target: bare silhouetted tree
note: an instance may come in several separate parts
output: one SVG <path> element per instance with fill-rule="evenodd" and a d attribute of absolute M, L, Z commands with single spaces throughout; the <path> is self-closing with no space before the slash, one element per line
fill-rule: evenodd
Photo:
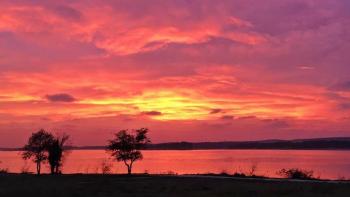
<path fill-rule="evenodd" d="M 47 152 L 48 148 L 48 146 L 52 141 L 54 137 L 53 136 L 53 135 L 42 129 L 42 130 L 32 134 L 27 143 L 24 147 L 24 151 L 22 154 L 22 158 L 26 160 L 32 158 L 32 159 L 34 163 L 35 161 L 36 165 L 37 174 L 40 175 L 41 171 L 41 164 L 47 160 L 48 156 Z"/>
<path fill-rule="evenodd" d="M 105 174 L 110 174 L 112 173 L 111 169 L 112 170 L 113 165 L 109 160 L 105 159 L 101 162 L 101 170 L 102 174 L 107 175 Z"/>
<path fill-rule="evenodd" d="M 66 150 L 65 151 L 65 146 L 69 139 L 69 135 L 65 134 L 60 135 L 62 136 L 55 136 L 52 140 L 48 145 L 48 162 L 50 166 L 51 175 L 52 174 L 58 174 L 62 171 L 60 169 L 63 164 L 62 162 L 63 158 L 63 155 Z"/>
<path fill-rule="evenodd" d="M 150 140 L 147 135 L 149 129 L 145 128 L 141 128 L 134 131 L 134 133 L 129 133 L 128 130 L 122 130 L 115 134 L 115 138 L 109 141 L 109 143 L 107 147 L 107 151 L 110 151 L 112 156 L 114 156 L 117 161 L 123 161 L 126 166 L 127 166 L 128 174 L 131 174 L 132 170 L 133 163 L 138 160 L 140 160 L 143 158 L 142 154 L 140 150 L 147 144 L 151 141 Z"/>

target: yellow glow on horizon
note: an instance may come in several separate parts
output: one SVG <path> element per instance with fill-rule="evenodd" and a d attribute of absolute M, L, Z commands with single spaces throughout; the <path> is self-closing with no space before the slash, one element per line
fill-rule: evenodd
<path fill-rule="evenodd" d="M 211 105 L 203 99 L 196 99 L 195 96 L 185 96 L 181 94 L 175 92 L 167 91 L 160 91 L 156 93 L 154 92 L 147 93 L 143 97 L 135 99 L 135 104 L 140 110 L 145 111 L 157 111 L 163 114 L 159 116 L 153 116 L 152 119 L 163 120 L 178 120 L 201 119 L 205 119 L 207 116 L 207 111 L 203 109 Z"/>
<path fill-rule="evenodd" d="M 85 100 L 81 102 L 86 104 L 103 105 L 127 105 L 134 106 L 139 110 L 137 111 L 130 109 L 130 114 L 137 113 L 148 112 L 153 111 L 160 112 L 161 115 L 150 116 L 153 118 L 151 119 L 162 120 L 177 120 L 200 119 L 204 119 L 208 116 L 207 110 L 202 109 L 210 106 L 210 103 L 201 99 L 197 99 L 191 96 L 185 96 L 179 93 L 174 92 L 170 91 L 161 91 L 155 92 L 147 92 L 140 96 L 129 98 L 109 98 L 97 100 Z"/>
<path fill-rule="evenodd" d="M 231 115 L 237 117 L 253 116 L 267 119 L 272 118 L 285 117 L 302 118 L 308 115 L 305 108 L 301 107 L 292 110 L 289 108 L 285 109 L 271 106 L 259 106 L 259 100 L 256 100 L 254 105 L 248 105 L 244 104 L 245 100 L 235 99 L 220 99 L 223 103 L 219 103 L 214 100 L 190 91 L 184 93 L 180 91 L 160 90 L 152 90 L 144 93 L 138 96 L 127 98 L 107 98 L 91 100 L 84 100 L 79 103 L 86 104 L 90 104 L 100 106 L 95 109 L 99 109 L 120 111 L 124 114 L 135 115 L 141 115 L 145 112 L 159 112 L 160 114 L 149 115 L 149 118 L 157 120 L 201 120 L 218 119 L 225 115 Z M 224 109 L 226 113 L 210 114 L 210 109 Z"/>

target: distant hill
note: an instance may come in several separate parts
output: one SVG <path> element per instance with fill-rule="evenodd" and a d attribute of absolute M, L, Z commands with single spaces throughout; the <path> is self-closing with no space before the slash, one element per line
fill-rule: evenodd
<path fill-rule="evenodd" d="M 306 139 L 284 140 L 279 140 L 271 139 L 273 140 L 250 141 L 233 141 L 211 142 L 176 142 L 153 144 L 149 144 L 145 149 L 152 150 L 195 150 L 218 149 L 274 149 L 307 150 L 350 150 L 350 137 L 335 137 L 333 138 L 322 138 Z M 75 150 L 99 150 L 106 148 L 102 146 L 85 146 L 77 147 L 73 146 L 68 149 Z M 0 148 L 0 151 L 16 151 L 21 150 L 20 148 Z"/>
<path fill-rule="evenodd" d="M 152 149 L 156 150 L 160 149 L 169 150 L 190 150 L 213 149 L 319 149 L 323 150 L 328 149 L 350 149 L 350 137 L 344 137 L 342 138 L 329 138 L 307 139 L 285 140 L 273 140 L 251 141 L 234 141 L 212 142 L 201 142 L 197 143 L 185 142 L 165 143 L 157 144 L 150 144 L 147 149 Z"/>

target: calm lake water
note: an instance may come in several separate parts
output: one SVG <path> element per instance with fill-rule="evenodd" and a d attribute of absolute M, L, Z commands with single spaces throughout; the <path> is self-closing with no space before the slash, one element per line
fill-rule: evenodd
<path fill-rule="evenodd" d="M 156 151 L 143 151 L 144 159 L 134 164 L 133 172 L 142 173 L 146 172 L 151 173 L 160 173 L 164 174 L 171 173 L 185 174 L 202 173 L 220 173 L 224 171 L 228 173 L 241 172 L 249 172 L 253 165 L 257 166 L 256 170 L 256 174 L 272 177 L 278 177 L 276 172 L 283 168 L 300 168 L 308 170 L 313 170 L 315 175 L 325 179 L 329 179 L 350 178 L 350 151 L 298 150 L 208 150 L 180 151 L 158 150 Z M 64 164 L 63 173 L 101 173 L 101 166 L 104 161 L 113 165 L 112 173 L 125 173 L 126 169 L 123 163 L 114 162 L 104 150 L 76 150 L 70 152 L 67 156 Z M 26 168 L 30 171 L 35 172 L 35 165 L 30 161 L 25 162 L 21 159 L 20 152 L 12 152 L 0 151 L 0 168 L 8 168 L 10 172 L 21 172 L 22 169 Z M 48 172 L 48 167 L 44 167 L 44 172 Z"/>

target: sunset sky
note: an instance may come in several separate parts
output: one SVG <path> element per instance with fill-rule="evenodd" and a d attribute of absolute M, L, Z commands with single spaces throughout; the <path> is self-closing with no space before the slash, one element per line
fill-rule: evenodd
<path fill-rule="evenodd" d="M 0 0 L 0 147 L 21 147 L 31 133 L 41 128 L 54 132 L 64 132 L 70 134 L 74 145 L 104 145 L 114 132 L 126 128 L 149 127 L 152 142 L 187 141 L 209 141 L 310 138 L 319 137 L 350 136 L 350 0 L 232 0 L 228 1 L 198 0 L 147 0 L 141 1 L 87 0 Z"/>

